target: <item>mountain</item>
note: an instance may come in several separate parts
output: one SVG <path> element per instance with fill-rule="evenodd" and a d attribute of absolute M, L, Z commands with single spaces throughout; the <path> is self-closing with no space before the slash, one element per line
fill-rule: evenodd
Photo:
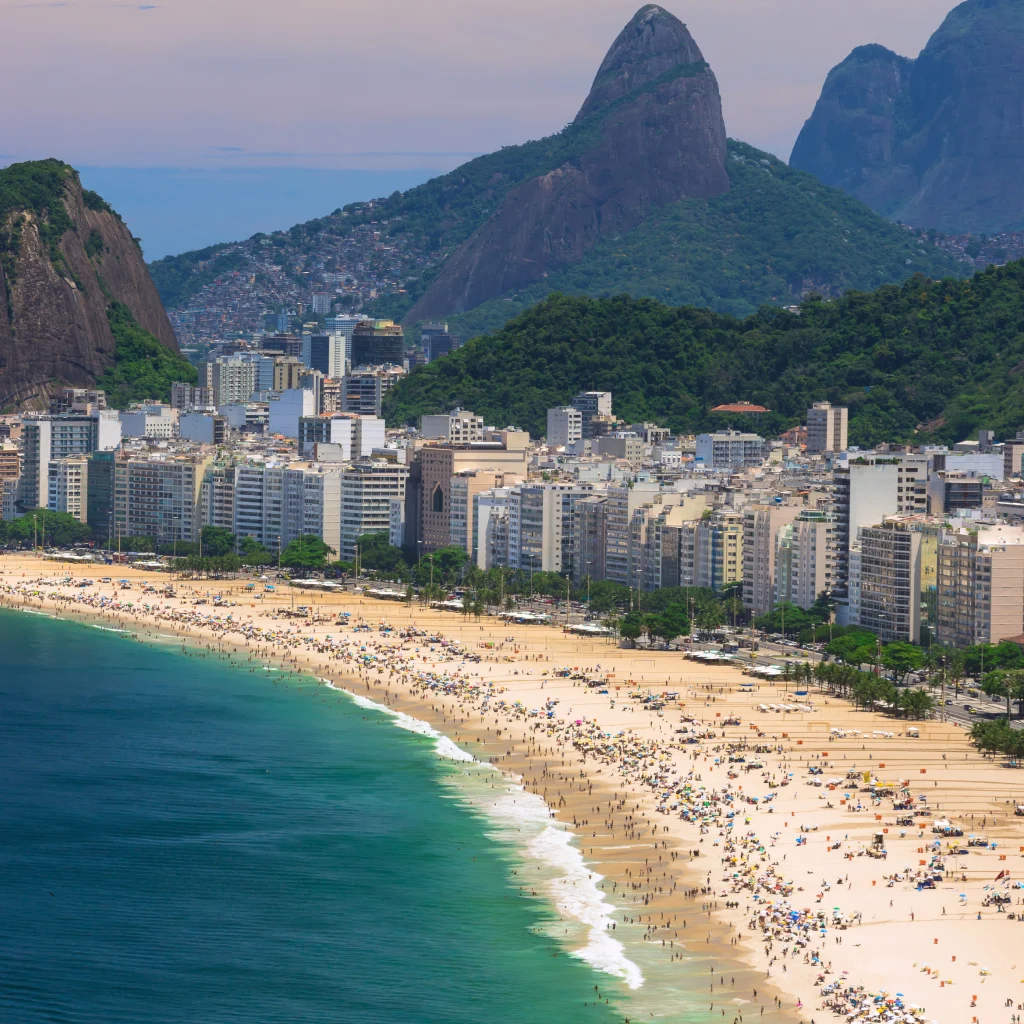
<path fill-rule="evenodd" d="M 553 296 L 509 322 L 493 336 L 476 338 L 450 356 L 417 369 L 387 394 L 384 412 L 390 423 L 415 423 L 422 414 L 469 407 L 492 424 L 515 424 L 543 436 L 548 408 L 565 404 L 580 390 L 612 390 L 615 414 L 629 422 L 655 421 L 683 433 L 728 424 L 728 419 L 710 412 L 716 405 L 746 400 L 773 410 L 759 426 L 770 434 L 802 422 L 812 402 L 824 399 L 850 407 L 850 444 L 871 445 L 884 441 L 961 441 L 983 426 L 1012 437 L 1024 418 L 1024 335 L 1014 327 L 1024 321 L 1024 261 L 980 272 L 971 279 L 932 281 L 918 275 L 901 285 L 887 285 L 871 293 L 850 292 L 837 299 L 808 298 L 796 312 L 766 307 L 744 320 L 702 309 L 670 306 L 648 299 Z"/>
<path fill-rule="evenodd" d="M 261 324 L 260 310 L 309 299 L 311 290 L 330 288 L 325 271 L 345 280 L 345 299 L 356 309 L 413 323 L 444 316 L 462 336 L 492 330 L 552 291 L 596 295 L 623 292 L 747 315 L 764 303 L 793 304 L 812 292 L 835 296 L 848 289 L 868 289 L 921 272 L 933 277 L 964 273 L 961 264 L 858 202 L 750 146 L 726 139 L 717 82 L 685 25 L 661 8 L 650 4 L 639 11 L 612 45 L 576 118 L 559 133 L 482 156 L 416 188 L 345 209 L 285 231 L 159 261 L 150 267 L 164 300 L 189 331 L 206 316 L 213 332 L 244 310 L 249 330 Z"/>
<path fill-rule="evenodd" d="M 820 99 L 795 144 L 790 164 L 856 196 L 883 215 L 919 226 L 955 233 L 1012 231 L 1024 228 L 1024 177 L 1019 173 L 1024 159 L 1024 4 L 1018 0 L 968 0 L 952 10 L 915 61 L 878 46 L 860 47 L 828 74 Z"/>
<path fill-rule="evenodd" d="M 686 198 L 710 199 L 727 192 L 726 135 L 717 80 L 685 26 L 658 6 L 648 5 L 638 12 L 614 42 L 598 72 L 591 91 L 573 124 L 577 146 L 568 161 L 513 188 L 486 222 L 445 263 L 437 277 L 407 317 L 414 322 L 469 310 L 485 301 L 539 282 L 553 270 L 579 263 L 601 240 L 627 233 L 641 223 L 652 209 Z"/>
<path fill-rule="evenodd" d="M 0 410 L 18 404 L 41 404 L 56 385 L 89 386 L 106 381 L 114 391 L 113 397 L 157 397 L 161 394 L 138 394 L 140 381 L 147 379 L 162 393 L 164 386 L 161 374 L 195 376 L 188 363 L 181 358 L 175 337 L 138 247 L 124 223 L 99 195 L 82 189 L 77 173 L 69 166 L 53 159 L 12 165 L 0 172 L 0 387 Z"/>

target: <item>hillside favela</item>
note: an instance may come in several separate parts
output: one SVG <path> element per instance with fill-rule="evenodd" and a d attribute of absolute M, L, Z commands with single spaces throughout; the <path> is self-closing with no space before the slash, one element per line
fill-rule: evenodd
<path fill-rule="evenodd" d="M 0 116 L 0 1014 L 4 1024 L 638 1024 L 1021 1024 L 1024 1000 L 1024 0 L 918 0 L 812 12 L 794 0 L 625 6 L 618 0 L 498 8 L 456 0 L 426 9 L 407 0 L 277 10 L 263 0 L 104 5 L 69 2 L 0 6 L 9 102 Z"/>

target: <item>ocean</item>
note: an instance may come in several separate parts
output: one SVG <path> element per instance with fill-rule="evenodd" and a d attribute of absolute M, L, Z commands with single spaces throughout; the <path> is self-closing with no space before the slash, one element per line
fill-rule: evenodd
<path fill-rule="evenodd" d="M 373 1024 L 576 1024 L 673 1017 L 650 1009 L 645 965 L 605 931 L 608 909 L 568 835 L 551 824 L 541 804 L 422 725 L 305 678 L 187 652 L 171 637 L 162 646 L 43 616 L 0 610 L 0 1020 L 12 1024 L 171 1024 L 369 1022 Z"/>

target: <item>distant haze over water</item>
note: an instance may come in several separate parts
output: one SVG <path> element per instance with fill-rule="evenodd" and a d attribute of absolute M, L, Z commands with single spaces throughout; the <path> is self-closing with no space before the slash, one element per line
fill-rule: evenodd
<path fill-rule="evenodd" d="M 146 261 L 223 242 L 243 240 L 260 231 L 269 232 L 326 215 L 351 202 L 369 200 L 408 189 L 443 172 L 435 169 L 368 170 L 331 170 L 307 168 L 192 169 L 151 168 L 80 167 L 83 185 L 101 194 L 124 219 L 134 236 L 141 238 Z M 452 166 L 467 158 L 452 157 Z"/>

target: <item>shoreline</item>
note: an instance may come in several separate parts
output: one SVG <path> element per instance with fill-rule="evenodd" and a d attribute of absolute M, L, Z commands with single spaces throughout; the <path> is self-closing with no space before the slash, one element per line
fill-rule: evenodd
<path fill-rule="evenodd" d="M 687 1012 L 731 1019 L 742 1013 L 805 1020 L 827 1012 L 820 990 L 841 977 L 878 990 L 908 992 L 907 1005 L 924 1005 L 926 1016 L 946 1020 L 997 1019 L 992 981 L 1002 974 L 1001 993 L 1014 997 L 1007 979 L 1017 960 L 1006 963 L 1006 916 L 985 911 L 974 953 L 953 925 L 974 917 L 983 887 L 1018 857 L 1014 843 L 1024 836 L 1024 822 L 1003 816 L 994 830 L 988 822 L 1024 784 L 968 749 L 962 732 L 939 722 L 920 723 L 920 739 L 903 735 L 903 724 L 812 694 L 813 714 L 757 712 L 775 688 L 762 684 L 755 697 L 740 692 L 736 668 L 702 669 L 672 654 L 624 651 L 596 641 L 567 637 L 550 628 L 471 623 L 449 614 L 351 597 L 302 596 L 314 612 L 332 611 L 324 623 L 280 619 L 292 594 L 249 602 L 240 582 L 222 581 L 216 590 L 232 596 L 241 612 L 160 599 L 160 609 L 93 608 L 80 603 L 73 587 L 56 586 L 28 599 L 0 593 L 0 603 L 98 624 L 113 620 L 137 633 L 152 631 L 311 674 L 419 720 L 545 800 L 558 822 L 572 830 L 585 863 L 603 877 L 603 892 L 620 927 L 640 931 L 644 960 L 655 964 L 653 986 L 685 984 Z M 943 814 L 974 813 L 1006 852 L 971 851 L 968 882 L 949 886 L 967 894 L 968 914 L 949 893 L 941 896 L 942 914 L 927 912 L 939 889 L 913 896 L 917 918 L 897 920 L 885 905 L 915 889 L 904 879 L 889 886 L 884 877 L 916 863 L 933 836 L 891 838 L 889 865 L 857 854 L 877 822 L 894 833 L 893 811 L 880 805 L 858 814 L 838 805 L 846 780 L 818 807 L 807 807 L 804 770 L 819 759 L 827 774 L 856 759 L 877 774 L 924 775 Z M 757 910 L 788 887 L 793 905 L 817 913 L 841 859 L 844 878 L 843 914 L 861 913 L 860 925 L 829 929 L 819 966 L 793 955 L 779 924 Z M 658 799 L 657 769 L 671 760 L 678 792 L 713 797 L 718 813 L 684 822 Z M 30 579 L 85 575 L 31 558 L 0 560 L 0 585 L 16 589 Z M 768 748 L 761 779 L 727 765 L 725 721 L 742 718 L 726 741 Z M 353 626 L 360 618 L 431 627 L 403 643 L 370 627 L 355 634 L 333 622 L 341 609 L 351 610 Z M 666 681 L 680 690 L 679 706 L 652 713 L 627 696 L 634 686 L 659 690 Z M 181 605 L 183 615 L 218 614 L 220 623 L 182 625 L 159 617 Z M 605 664 L 606 694 L 594 693 L 570 675 L 590 675 Z M 530 714 L 545 698 L 571 705 L 562 719 Z M 962 949 L 958 961 L 940 971 L 930 945 Z M 227 610 L 249 631 L 244 641 L 222 628 Z M 124 578 L 167 585 L 168 576 L 125 570 Z M 701 735 L 697 743 L 678 742 L 677 717 Z M 829 730 L 853 722 L 862 735 L 837 739 Z M 892 986 L 894 945 L 915 960 L 899 967 Z M 695 989 L 706 963 L 711 983 L 703 998 Z M 918 938 L 922 920 L 928 920 L 938 942 Z M 281 636 L 280 643 L 263 643 L 255 627 Z M 778 846 L 799 828 L 800 846 Z M 954 779 L 946 753 L 962 759 Z M 492 646 L 471 648 L 465 641 L 472 635 Z M 770 790 L 749 803 L 763 778 Z M 354 649 L 324 646 L 328 635 Z M 565 677 L 552 675 L 556 667 L 581 670 Z M 754 922 L 776 928 L 777 942 Z M 979 856 L 987 862 L 980 873 L 971 861 Z M 695 801 L 671 798 L 690 811 Z M 770 884 L 750 880 L 763 871 Z"/>

